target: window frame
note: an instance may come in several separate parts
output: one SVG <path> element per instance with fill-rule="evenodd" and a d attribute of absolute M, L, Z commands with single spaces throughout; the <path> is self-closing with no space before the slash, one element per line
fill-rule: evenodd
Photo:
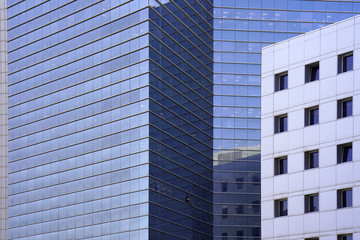
<path fill-rule="evenodd" d="M 319 210 L 319 193 L 317 193 L 313 194 L 305 195 L 305 208 L 304 212 L 307 213 L 318 212 Z M 313 205 L 317 205 L 317 209 L 314 210 L 312 209 Z M 316 200 L 316 202 L 318 203 L 314 204 Z"/>
<path fill-rule="evenodd" d="M 307 170 L 317 168 L 319 167 L 319 150 L 317 149 L 315 150 L 307 151 L 303 154 L 305 155 L 304 158 L 305 162 L 304 169 Z M 310 157 L 315 153 L 317 153 L 317 163 L 315 167 L 314 160 Z M 313 161 L 312 163 L 310 162 Z"/>
<path fill-rule="evenodd" d="M 281 73 L 275 74 L 274 89 L 275 91 L 273 92 L 276 92 L 288 89 L 288 72 L 286 71 Z M 283 78 L 286 76 L 286 79 Z M 283 85 L 282 83 L 283 80 Z"/>
<path fill-rule="evenodd" d="M 305 109 L 305 126 L 310 126 L 319 124 L 319 106 L 317 106 L 319 105 L 308 108 Z M 312 112 L 316 111 L 317 109 L 317 122 L 316 120 L 315 122 L 316 118 L 312 121 Z"/>
<path fill-rule="evenodd" d="M 353 69 L 354 62 L 354 58 L 353 51 L 349 51 L 351 52 L 348 52 L 338 55 L 338 74 L 343 73 L 350 71 L 354 70 Z M 352 63 L 350 67 L 347 67 L 345 70 L 345 66 L 347 65 L 347 63 L 345 64 L 345 60 L 350 57 L 352 57 Z"/>
<path fill-rule="evenodd" d="M 311 82 L 318 81 L 320 78 L 320 73 L 319 62 L 316 62 L 309 64 L 305 66 L 305 83 L 309 83 Z M 314 68 L 317 68 L 318 70 L 317 79 L 316 76 L 313 80 L 313 73 Z"/>
<path fill-rule="evenodd" d="M 274 216 L 277 217 L 287 216 L 288 214 L 288 199 L 286 198 L 282 198 L 284 199 L 278 199 L 274 201 L 274 207 L 275 213 L 274 211 Z M 286 205 L 283 204 L 286 203 Z M 286 206 L 286 208 L 283 207 Z"/>
<path fill-rule="evenodd" d="M 280 157 L 274 158 L 274 176 L 276 176 L 286 174 L 288 173 L 288 158 L 287 156 L 284 156 Z M 285 167 L 284 165 L 285 162 Z"/>
<path fill-rule="evenodd" d="M 275 134 L 278 133 L 287 132 L 288 130 L 288 116 L 287 114 L 283 114 L 281 115 L 275 116 L 274 126 Z M 283 126 L 281 122 L 283 120 L 286 119 L 286 123 L 287 124 L 283 123 Z"/>
<path fill-rule="evenodd" d="M 337 236 L 337 240 L 352 240 L 353 238 L 353 234 L 342 234 Z M 352 238 L 347 238 L 350 237 Z"/>
<path fill-rule="evenodd" d="M 338 100 L 338 119 L 342 118 L 351 117 L 353 114 L 353 101 L 352 97 L 348 97 L 350 98 L 346 98 Z M 345 110 L 344 104 L 350 102 L 351 102 L 351 113 L 345 112 L 346 108 Z"/>
<path fill-rule="evenodd" d="M 352 162 L 353 160 L 353 146 L 352 142 L 348 142 L 350 143 L 346 143 L 338 145 L 337 146 L 337 164 L 345 163 L 348 162 Z M 351 149 L 351 155 L 350 160 L 347 160 L 349 152 L 346 153 L 345 150 L 348 151 L 348 149 Z M 346 154 L 346 156 L 344 155 Z"/>
<path fill-rule="evenodd" d="M 350 207 L 352 207 L 353 203 L 353 193 L 352 188 L 345 188 L 347 189 L 343 189 L 337 190 L 337 205 L 338 209 Z M 350 201 L 347 198 L 347 194 L 348 192 L 351 193 Z M 350 203 L 348 204 L 349 201 Z"/>

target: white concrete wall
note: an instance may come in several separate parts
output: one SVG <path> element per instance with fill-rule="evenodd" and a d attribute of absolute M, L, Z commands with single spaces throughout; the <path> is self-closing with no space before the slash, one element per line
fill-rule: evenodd
<path fill-rule="evenodd" d="M 7 15 L 6 12 L 6 0 L 0 0 L 0 240 L 7 239 L 7 211 L 8 203 L 7 199 L 8 195 L 8 132 L 8 92 L 7 69 L 7 45 L 6 22 Z"/>
<path fill-rule="evenodd" d="M 360 16 L 349 19 L 270 46 L 263 49 L 262 54 L 262 104 L 261 108 L 262 128 L 261 138 L 262 176 L 261 182 L 262 190 L 262 239 L 302 239 L 312 237 L 318 237 L 323 240 L 336 240 L 338 234 L 347 233 L 353 233 L 353 239 L 360 239 Z M 337 74 L 337 67 L 338 55 L 353 50 L 354 70 L 344 73 Z M 337 164 L 337 144 L 352 142 L 353 146 L 353 162 Z M 337 120 L 337 101 L 347 97 L 353 97 L 353 116 Z M 353 188 L 353 207 L 337 209 L 337 189 Z M 319 105 L 319 124 L 311 126 L 304 127 L 304 108 Z M 320 64 L 320 80 L 305 84 L 305 66 L 318 60 Z M 304 152 L 319 148 L 319 168 L 304 170 Z M 319 212 L 304 213 L 304 194 L 319 193 Z M 288 155 L 288 174 L 274 176 L 274 158 Z M 274 218 L 274 199 L 288 198 L 288 216 Z M 288 114 L 288 132 L 274 134 L 274 117 L 281 114 Z M 288 70 L 288 89 L 274 92 L 274 75 Z"/>

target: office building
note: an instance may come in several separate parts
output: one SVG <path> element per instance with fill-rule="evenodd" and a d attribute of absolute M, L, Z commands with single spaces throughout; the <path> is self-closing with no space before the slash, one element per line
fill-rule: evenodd
<path fill-rule="evenodd" d="M 0 239 L 7 239 L 7 222 L 8 204 L 7 200 L 8 194 L 8 136 L 8 126 L 7 122 L 8 118 L 8 110 L 7 106 L 8 100 L 7 68 L 7 50 L 6 17 L 6 1 L 0 1 L 0 100 L 0 166 Z"/>
<path fill-rule="evenodd" d="M 289 0 L 214 0 L 214 240 L 260 239 L 260 135 L 260 79 L 261 49 L 266 46 L 353 16 L 360 13 L 360 2 L 356 1 Z"/>
<path fill-rule="evenodd" d="M 125 0 L 30 1 L 8 0 L 9 41 L 10 125 L 9 239 L 55 238 L 66 239 L 134 239 L 138 237 L 154 239 L 256 239 L 260 239 L 260 51 L 261 47 L 350 16 L 360 11 L 359 2 L 350 2 L 246 0 L 185 1 Z"/>
<path fill-rule="evenodd" d="M 358 80 L 360 76 L 360 15 L 267 47 L 262 50 L 262 138 L 261 162 L 262 166 L 262 239 L 308 239 L 351 240 L 360 238 L 360 157 L 358 149 L 360 145 L 360 86 Z"/>
<path fill-rule="evenodd" d="M 212 5 L 207 1 L 161 1 L 110 1 L 81 0 L 77 1 L 8 1 L 9 51 L 9 119 L 10 156 L 9 167 L 9 239 L 210 239 L 212 235 L 212 18 Z"/>

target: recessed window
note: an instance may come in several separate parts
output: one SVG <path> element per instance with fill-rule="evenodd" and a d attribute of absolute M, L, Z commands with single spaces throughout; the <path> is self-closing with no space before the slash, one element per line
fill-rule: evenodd
<path fill-rule="evenodd" d="M 352 234 L 345 234 L 341 235 L 338 235 L 337 240 L 353 240 L 353 238 Z"/>
<path fill-rule="evenodd" d="M 237 237 L 241 237 L 245 234 L 243 234 L 243 230 L 239 230 L 238 232 L 237 230 Z"/>
<path fill-rule="evenodd" d="M 310 64 L 305 67 L 305 81 L 306 83 L 311 82 L 318 80 L 319 80 L 319 62 L 314 63 Z"/>
<path fill-rule="evenodd" d="M 288 128 L 287 115 L 279 115 L 281 116 L 276 116 L 275 119 L 275 133 L 278 133 L 287 131 Z"/>
<path fill-rule="evenodd" d="M 316 168 L 319 166 L 319 151 L 317 150 L 313 150 L 315 151 L 311 151 L 305 152 L 305 169 L 309 169 Z"/>
<path fill-rule="evenodd" d="M 350 188 L 351 189 L 346 189 L 338 190 L 337 193 L 337 198 L 338 208 L 352 207 L 352 189 Z"/>
<path fill-rule="evenodd" d="M 307 126 L 314 125 L 319 123 L 319 108 L 320 107 L 316 106 L 314 107 L 313 107 L 305 109 L 305 126 Z"/>
<path fill-rule="evenodd" d="M 223 192 L 227 192 L 228 190 L 228 183 L 223 183 L 225 182 L 221 183 L 222 191 Z"/>
<path fill-rule="evenodd" d="M 274 205 L 275 203 L 275 217 L 287 216 L 288 206 L 288 204 L 287 199 L 281 199 L 279 200 L 275 200 Z"/>
<path fill-rule="evenodd" d="M 224 219 L 228 217 L 228 207 L 226 206 L 222 206 L 222 218 Z"/>
<path fill-rule="evenodd" d="M 338 101 L 338 118 L 342 118 L 352 116 L 352 110 L 353 106 L 352 102 L 352 98 L 347 98 Z"/>
<path fill-rule="evenodd" d="M 280 158 L 275 158 L 274 161 L 274 175 L 277 175 L 286 174 L 288 169 L 287 164 L 287 157 L 282 157 Z"/>
<path fill-rule="evenodd" d="M 244 178 L 236 178 L 236 189 L 243 189 L 244 185 Z"/>
<path fill-rule="evenodd" d="M 244 206 L 242 205 L 236 205 L 235 208 L 236 214 L 244 214 Z"/>
<path fill-rule="evenodd" d="M 341 73 L 353 70 L 353 52 L 349 52 L 338 56 L 338 73 Z"/>
<path fill-rule="evenodd" d="M 342 144 L 337 146 L 337 160 L 338 164 L 340 163 L 351 162 L 352 160 L 352 143 L 345 143 L 347 144 Z"/>
<path fill-rule="evenodd" d="M 275 76 L 275 91 L 278 91 L 283 90 L 288 88 L 288 74 L 287 72 L 283 72 L 285 73 L 277 74 Z"/>
<path fill-rule="evenodd" d="M 256 201 L 252 201 L 253 214 L 254 213 L 259 213 L 260 211 L 260 201 L 258 200 L 254 200 Z"/>
<path fill-rule="evenodd" d="M 313 194 L 309 195 L 306 195 L 305 198 L 305 213 L 315 212 L 319 211 L 319 195 L 317 194 Z"/>

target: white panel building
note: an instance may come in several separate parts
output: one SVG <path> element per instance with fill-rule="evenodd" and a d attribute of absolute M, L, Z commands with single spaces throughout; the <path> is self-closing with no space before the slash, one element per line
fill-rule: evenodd
<path fill-rule="evenodd" d="M 262 239 L 306 239 L 341 240 L 360 239 L 360 15 L 343 21 L 264 48 L 262 52 L 262 132 L 261 137 L 262 177 L 261 181 L 262 191 Z"/>

